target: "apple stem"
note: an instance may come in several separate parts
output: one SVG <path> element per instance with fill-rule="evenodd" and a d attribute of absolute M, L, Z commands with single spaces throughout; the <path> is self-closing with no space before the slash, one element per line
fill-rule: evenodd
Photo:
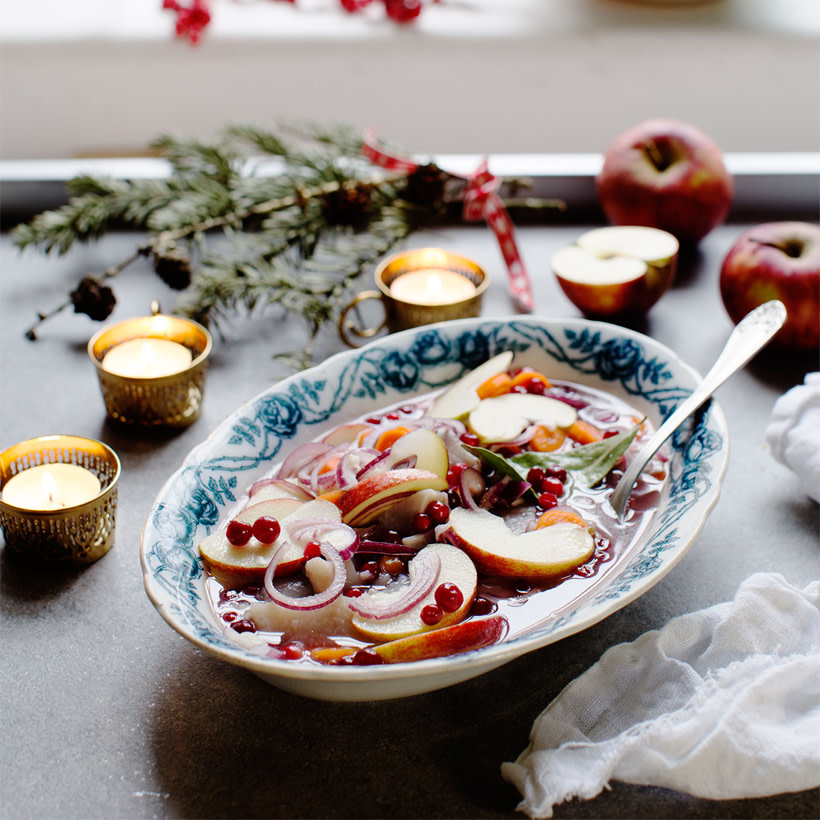
<path fill-rule="evenodd" d="M 763 247 L 770 247 L 778 250 L 784 253 L 791 258 L 799 258 L 803 250 L 802 244 L 796 241 L 788 242 L 784 245 L 757 239 L 753 237 L 750 237 L 750 241 L 754 242 Z"/>
<path fill-rule="evenodd" d="M 650 139 L 646 143 L 644 147 L 651 161 L 659 171 L 665 170 L 670 164 L 665 155 L 655 141 Z"/>

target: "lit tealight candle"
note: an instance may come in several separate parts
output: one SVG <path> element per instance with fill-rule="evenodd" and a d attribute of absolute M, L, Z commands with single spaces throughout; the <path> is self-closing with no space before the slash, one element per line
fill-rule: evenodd
<path fill-rule="evenodd" d="M 183 345 L 167 339 L 149 338 L 127 340 L 110 350 L 103 358 L 101 364 L 102 368 L 112 374 L 130 378 L 157 378 L 180 373 L 188 368 L 192 361 L 191 351 Z"/>
<path fill-rule="evenodd" d="M 81 505 L 96 498 L 101 493 L 101 485 L 98 477 L 81 466 L 65 463 L 52 463 L 28 468 L 10 478 L 3 487 L 1 498 L 7 504 L 24 510 L 51 511 Z"/>
<path fill-rule="evenodd" d="M 455 272 L 443 269 L 423 269 L 401 274 L 390 285 L 390 294 L 397 300 L 420 305 L 441 305 L 461 302 L 475 295 L 476 287 L 468 278 Z"/>

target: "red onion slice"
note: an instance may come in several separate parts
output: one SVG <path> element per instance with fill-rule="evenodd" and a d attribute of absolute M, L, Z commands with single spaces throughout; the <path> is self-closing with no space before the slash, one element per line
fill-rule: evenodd
<path fill-rule="evenodd" d="M 473 510 L 478 510 L 479 506 L 475 499 L 474 494 L 478 494 L 484 490 L 484 481 L 478 470 L 469 467 L 462 470 L 459 475 L 458 486 L 459 493 L 463 504 L 466 508 Z"/>
<path fill-rule="evenodd" d="M 380 620 L 396 617 L 409 611 L 428 594 L 438 580 L 441 567 L 441 558 L 436 552 L 422 551 L 411 562 L 411 582 L 401 591 L 377 599 L 368 594 L 352 599 L 347 603 L 351 610 L 363 617 Z"/>
<path fill-rule="evenodd" d="M 309 467 L 313 466 L 315 462 L 325 457 L 334 447 L 329 444 L 321 442 L 310 442 L 297 448 L 290 453 L 283 462 L 276 477 L 285 478 L 295 476 Z"/>
<path fill-rule="evenodd" d="M 343 560 L 347 560 L 357 551 L 359 544 L 359 535 L 353 528 L 346 524 L 339 522 L 328 521 L 324 519 L 304 519 L 287 525 L 288 532 L 299 545 L 304 546 L 311 541 L 327 544 L 337 550 Z"/>
<path fill-rule="evenodd" d="M 283 607 L 297 611 L 312 611 L 328 605 L 338 598 L 344 590 L 347 578 L 345 565 L 343 560 L 336 549 L 326 543 L 320 543 L 319 550 L 322 557 L 329 561 L 333 569 L 333 578 L 330 585 L 322 592 L 300 598 L 294 598 L 283 594 L 273 585 L 273 578 L 277 566 L 290 545 L 285 541 L 275 552 L 266 570 L 264 578 L 264 586 L 271 600 Z"/>

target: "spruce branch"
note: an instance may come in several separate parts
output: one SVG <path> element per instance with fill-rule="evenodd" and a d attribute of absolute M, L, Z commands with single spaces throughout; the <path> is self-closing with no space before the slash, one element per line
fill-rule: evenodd
<path fill-rule="evenodd" d="M 340 314 L 364 272 L 415 230 L 434 225 L 463 194 L 466 181 L 428 163 L 411 172 L 390 172 L 373 167 L 363 158 L 361 133 L 349 126 L 302 123 L 288 126 L 276 133 L 251 125 L 230 126 L 214 144 L 166 135 L 156 138 L 151 147 L 170 162 L 171 172 L 167 179 L 129 181 L 79 176 L 68 183 L 69 202 L 12 229 L 16 246 L 64 255 L 77 243 L 98 240 L 115 227 L 126 226 L 144 235 L 134 253 L 99 276 L 86 275 L 64 304 L 40 314 L 26 335 L 33 340 L 40 325 L 69 306 L 100 321 L 110 313 L 116 300 L 108 282 L 142 256 L 149 259 L 158 277 L 182 294 L 175 311 L 219 327 L 235 313 L 278 309 L 305 322 L 308 340 L 301 350 L 276 354 L 293 362 L 308 363 L 319 332 Z M 531 209 L 553 208 L 563 203 L 522 197 L 514 204 Z M 515 191 L 525 183 L 515 181 Z"/>

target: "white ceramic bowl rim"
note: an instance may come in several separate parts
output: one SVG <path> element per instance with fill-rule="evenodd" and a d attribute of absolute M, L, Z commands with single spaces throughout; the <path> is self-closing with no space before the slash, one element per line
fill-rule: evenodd
<path fill-rule="evenodd" d="M 238 408 L 204 441 L 193 449 L 160 491 L 145 524 L 141 541 L 141 556 L 146 592 L 163 618 L 184 637 L 207 652 L 266 677 L 312 681 L 375 682 L 441 675 L 467 679 L 478 659 L 477 674 L 591 626 L 643 594 L 673 568 L 696 538 L 716 501 L 728 460 L 728 435 L 723 413 L 714 401 L 700 415 L 690 435 L 670 440 L 670 482 L 668 494 L 638 552 L 628 557 L 610 580 L 557 619 L 546 619 L 528 633 L 491 646 L 458 655 L 409 663 L 368 666 L 314 666 L 264 657 L 226 637 L 203 594 L 204 573 L 197 546 L 202 537 L 215 528 L 252 482 L 268 471 L 295 444 L 311 439 L 337 424 L 443 386 L 499 351 L 514 350 L 517 364 L 547 360 L 549 377 L 595 384 L 625 397 L 658 424 L 690 393 L 701 377 L 668 348 L 647 336 L 621 327 L 582 319 L 553 320 L 525 317 L 504 320 L 468 319 L 423 327 L 387 336 L 358 349 L 339 353 L 309 370 L 292 375 Z"/>

